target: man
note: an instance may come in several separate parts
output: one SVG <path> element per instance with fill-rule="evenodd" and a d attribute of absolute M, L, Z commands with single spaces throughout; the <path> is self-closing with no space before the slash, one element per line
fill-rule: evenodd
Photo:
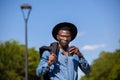
<path fill-rule="evenodd" d="M 76 46 L 69 46 L 69 43 L 74 40 L 77 34 L 77 29 L 75 25 L 71 23 L 65 22 L 63 22 L 58 24 L 53 28 L 52 33 L 52 35 L 57 42 L 58 44 L 58 50 L 57 52 L 53 52 L 45 51 L 42 56 L 39 64 L 36 70 L 36 73 L 38 76 L 43 75 L 47 72 L 50 78 L 50 80 L 77 80 L 78 76 L 78 66 L 85 74 L 89 74 L 90 72 L 90 67 L 89 65 L 83 56 L 83 55 Z"/>

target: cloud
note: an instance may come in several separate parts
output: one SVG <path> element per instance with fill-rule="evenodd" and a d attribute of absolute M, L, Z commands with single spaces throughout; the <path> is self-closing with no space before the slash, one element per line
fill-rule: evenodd
<path fill-rule="evenodd" d="M 99 48 L 104 48 L 106 46 L 103 44 L 98 44 L 96 45 L 86 45 L 82 47 L 82 50 L 95 50 Z"/>

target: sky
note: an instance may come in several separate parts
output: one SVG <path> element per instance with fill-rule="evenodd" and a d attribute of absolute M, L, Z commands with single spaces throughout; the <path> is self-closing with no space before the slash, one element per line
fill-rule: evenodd
<path fill-rule="evenodd" d="M 117 49 L 120 49 L 120 0 L 51 0 L 4 0 L 0 0 L 0 42 L 4 42 L 8 40 L 15 40 L 22 44 L 25 44 L 25 24 L 24 20 L 23 15 L 20 8 L 22 4 L 28 4 L 32 6 L 32 8 L 28 21 L 28 26 L 27 30 L 28 36 L 28 46 L 29 48 L 33 47 L 37 50 L 39 50 L 39 47 L 45 45 L 49 45 L 50 43 L 55 41 L 51 33 L 52 30 L 55 25 L 61 22 L 70 22 L 77 26 L 78 32 L 77 36 L 70 44 L 70 45 L 74 45 L 78 47 L 90 65 L 93 61 L 98 58 L 100 53 L 103 51 L 113 52 Z M 84 75 L 79 69 L 79 77 L 83 75 Z"/>

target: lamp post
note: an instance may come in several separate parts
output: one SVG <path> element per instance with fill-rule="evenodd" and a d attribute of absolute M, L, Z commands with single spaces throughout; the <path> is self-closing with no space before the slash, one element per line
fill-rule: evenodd
<path fill-rule="evenodd" d="M 23 16 L 25 23 L 25 53 L 26 51 L 25 56 L 25 80 L 28 80 L 28 49 L 27 36 L 27 25 L 29 17 L 32 7 L 28 4 L 24 4 L 22 5 L 21 6 L 21 10 L 23 14 Z"/>

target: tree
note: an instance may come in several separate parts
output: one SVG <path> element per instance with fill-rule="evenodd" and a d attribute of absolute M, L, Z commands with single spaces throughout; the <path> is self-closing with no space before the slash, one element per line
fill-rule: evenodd
<path fill-rule="evenodd" d="M 91 73 L 88 75 L 83 76 L 81 79 L 82 80 L 119 80 L 120 78 L 120 50 L 116 50 L 115 52 L 101 52 L 98 59 L 94 60 L 93 64 L 91 66 Z"/>
<path fill-rule="evenodd" d="M 0 80 L 24 80 L 25 78 L 25 45 L 21 44 L 20 44 L 16 41 L 12 40 L 14 41 L 9 41 L 3 42 L 5 43 L 0 42 Z M 34 78 L 34 80 L 38 78 L 35 74 L 35 70 L 39 61 L 39 56 L 38 51 L 37 51 L 33 48 L 29 48 L 28 51 L 28 68 L 29 80 L 33 80 Z"/>

